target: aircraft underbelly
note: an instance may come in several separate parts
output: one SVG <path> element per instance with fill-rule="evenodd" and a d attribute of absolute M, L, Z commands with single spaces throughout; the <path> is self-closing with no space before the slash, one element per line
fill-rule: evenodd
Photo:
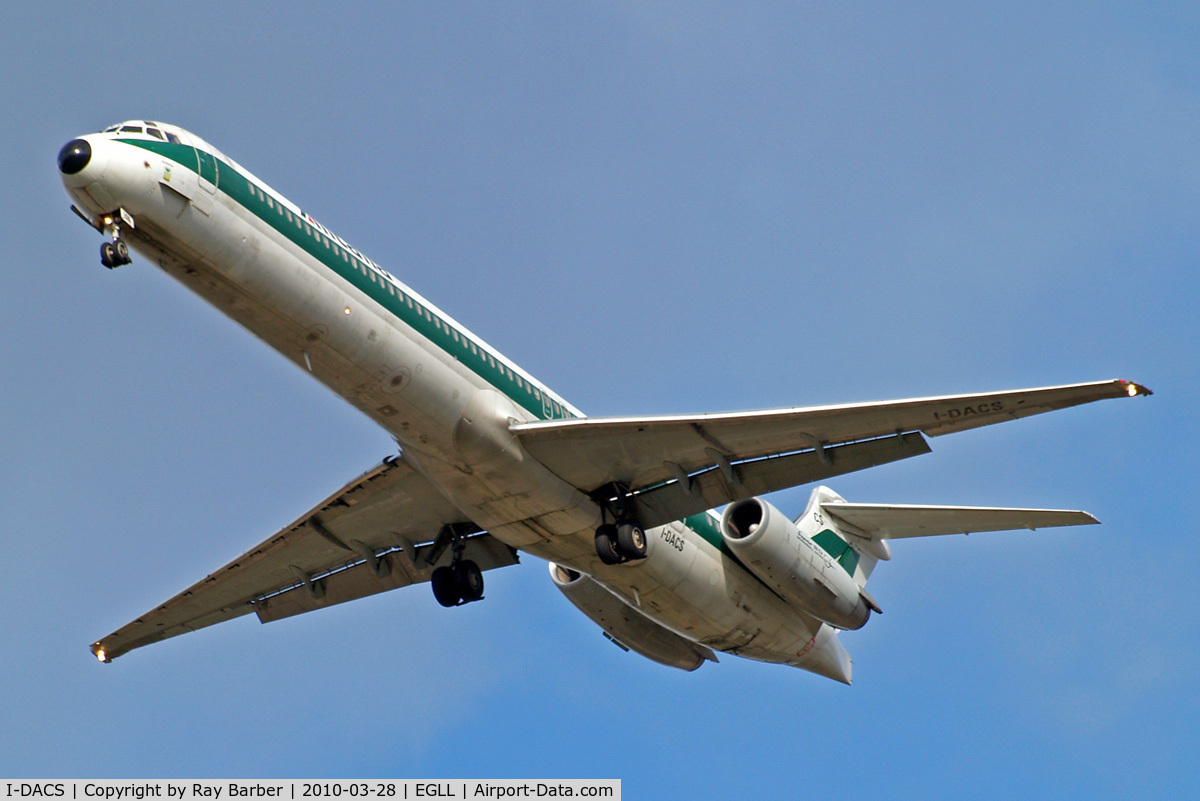
<path fill-rule="evenodd" d="M 766 661 L 799 664 L 817 633 L 811 620 L 797 613 L 716 548 L 675 524 L 649 530 L 649 558 L 627 565 L 607 566 L 599 561 L 591 538 L 600 520 L 599 506 L 522 451 L 484 450 L 468 459 L 464 456 L 462 422 L 482 396 L 496 391 L 478 376 L 364 295 L 222 195 L 205 214 L 166 189 L 160 189 L 158 201 L 139 209 L 138 227 L 130 242 L 171 275 L 323 383 L 394 435 L 412 462 L 464 513 L 500 540 L 529 553 L 591 575 L 617 595 L 669 629 L 712 648 Z M 523 422 L 533 415 L 511 403 L 500 410 Z"/>

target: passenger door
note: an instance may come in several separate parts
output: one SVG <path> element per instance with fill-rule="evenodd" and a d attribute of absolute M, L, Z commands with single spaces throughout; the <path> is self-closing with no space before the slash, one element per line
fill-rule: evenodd
<path fill-rule="evenodd" d="M 219 178 L 218 173 L 218 167 L 215 157 L 201 148 L 195 148 L 198 160 L 199 190 L 193 200 L 197 209 L 207 215 L 211 214 L 212 207 L 216 192 Z"/>

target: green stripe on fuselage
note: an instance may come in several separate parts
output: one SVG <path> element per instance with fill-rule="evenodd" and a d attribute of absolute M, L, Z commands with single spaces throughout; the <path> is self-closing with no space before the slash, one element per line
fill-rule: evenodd
<path fill-rule="evenodd" d="M 357 255 L 328 240 L 316 229 L 294 214 L 288 219 L 289 210 L 259 194 L 260 189 L 232 165 L 217 158 L 218 171 L 216 187 L 254 215 L 301 248 L 470 369 L 515 402 L 541 419 L 559 419 L 576 417 L 558 402 L 544 402 L 538 399 L 528 381 L 519 380 L 488 351 L 425 307 L 400 285 L 383 279 Z M 160 154 L 199 174 L 199 161 L 196 148 L 186 145 L 148 140 L 121 139 L 116 140 Z M 707 512 L 687 517 L 682 523 L 737 564 L 741 563 L 726 544 L 711 516 Z M 537 389 L 547 399 L 545 387 L 540 385 Z"/>
<path fill-rule="evenodd" d="M 416 299 L 398 282 L 389 281 L 374 266 L 321 233 L 319 229 L 266 194 L 230 163 L 206 153 L 217 162 L 217 188 L 383 307 L 539 419 L 558 419 L 575 417 L 562 404 L 548 397 L 545 386 L 534 386 L 507 367 L 489 351 Z M 113 140 L 160 154 L 199 174 L 200 159 L 196 148 L 188 145 L 140 139 Z"/>
<path fill-rule="evenodd" d="M 719 529 L 713 522 L 712 516 L 707 511 L 686 518 L 681 522 L 703 539 L 731 558 L 738 559 L 727 546 Z"/>

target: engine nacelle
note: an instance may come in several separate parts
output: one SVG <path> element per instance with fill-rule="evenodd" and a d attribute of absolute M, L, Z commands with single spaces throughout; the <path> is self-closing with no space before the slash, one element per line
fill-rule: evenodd
<path fill-rule="evenodd" d="M 721 531 L 725 542 L 742 563 L 769 587 L 810 614 L 836 628 L 854 630 L 866 624 L 872 608 L 843 561 L 836 559 L 823 547 L 805 534 L 786 516 L 771 504 L 759 498 L 751 498 L 728 505 L 721 521 Z"/>
<path fill-rule="evenodd" d="M 716 661 L 712 651 L 679 635 L 655 622 L 622 600 L 590 577 L 551 562 L 549 568 L 553 582 L 572 604 L 603 629 L 608 637 L 625 650 L 632 650 L 655 662 L 689 671 L 695 670 L 707 660 Z"/>

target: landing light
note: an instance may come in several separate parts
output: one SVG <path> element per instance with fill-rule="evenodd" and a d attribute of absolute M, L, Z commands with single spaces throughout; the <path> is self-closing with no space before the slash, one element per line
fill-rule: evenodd
<path fill-rule="evenodd" d="M 350 315 L 351 311 L 350 307 L 345 307 L 344 310 L 344 314 L 346 315 Z"/>
<path fill-rule="evenodd" d="M 99 648 L 96 652 L 96 656 L 98 660 L 103 663 L 108 662 L 107 654 L 104 648 Z"/>
<path fill-rule="evenodd" d="M 1129 383 L 1126 390 L 1128 395 L 1131 397 L 1138 395 L 1139 391 L 1138 385 Z"/>

